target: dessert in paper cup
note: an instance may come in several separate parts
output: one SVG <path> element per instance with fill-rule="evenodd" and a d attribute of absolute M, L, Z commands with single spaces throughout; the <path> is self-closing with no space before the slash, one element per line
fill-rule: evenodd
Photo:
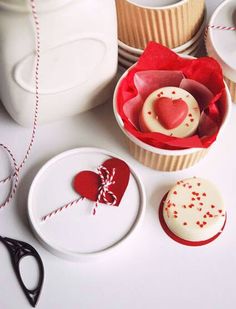
<path fill-rule="evenodd" d="M 207 57 L 197 59 L 185 56 L 180 56 L 169 49 L 151 41 L 138 62 L 122 75 L 118 83 L 114 95 L 114 111 L 117 122 L 128 140 L 130 152 L 138 161 L 151 168 L 166 171 L 176 171 L 191 167 L 202 159 L 218 138 L 229 117 L 231 100 L 228 88 L 224 82 L 220 66 L 214 59 Z"/>

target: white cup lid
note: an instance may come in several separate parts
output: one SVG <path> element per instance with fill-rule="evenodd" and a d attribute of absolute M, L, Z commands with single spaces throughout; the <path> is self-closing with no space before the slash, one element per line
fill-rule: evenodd
<path fill-rule="evenodd" d="M 58 256 L 72 260 L 87 260 L 110 252 L 117 247 L 133 233 L 142 220 L 144 213 L 146 200 L 143 186 L 135 172 L 130 167 L 130 175 L 129 182 L 120 204 L 119 207 L 99 204 L 95 217 L 91 212 L 95 203 L 87 199 L 81 200 L 74 206 L 64 210 L 44 222 L 42 219 L 43 216 L 79 197 L 77 193 L 73 190 L 72 181 L 77 173 L 86 170 L 95 171 L 106 160 L 117 156 L 104 150 L 93 148 L 78 148 L 61 154 L 52 159 L 42 167 L 36 176 L 31 186 L 28 201 L 28 209 L 29 219 L 33 230 L 36 236 L 48 250 Z"/>

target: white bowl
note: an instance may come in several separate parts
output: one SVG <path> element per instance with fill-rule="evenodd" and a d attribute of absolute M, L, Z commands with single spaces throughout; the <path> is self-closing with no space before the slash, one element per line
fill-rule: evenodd
<path fill-rule="evenodd" d="M 236 83 L 236 47 L 235 49 L 236 41 L 236 31 L 219 30 L 215 29 L 209 28 L 206 38 L 206 46 L 208 54 L 217 60 L 221 65 L 225 76 L 232 81 Z M 236 26 L 235 21 L 236 4 L 235 0 L 226 0 L 217 7 L 210 20 L 209 25 L 220 26 Z"/>

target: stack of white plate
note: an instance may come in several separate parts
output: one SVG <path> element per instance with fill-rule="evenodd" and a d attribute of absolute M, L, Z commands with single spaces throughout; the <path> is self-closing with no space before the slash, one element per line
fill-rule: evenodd
<path fill-rule="evenodd" d="M 188 41 L 182 45 L 179 46 L 172 49 L 175 52 L 181 54 L 193 56 L 196 56 L 203 45 L 203 41 L 206 23 L 206 13 L 205 11 L 205 16 L 203 21 L 200 27 L 193 37 Z M 139 58 L 142 54 L 144 50 L 132 47 L 126 44 L 119 40 L 118 39 L 119 66 L 122 68 L 127 69 L 131 66 L 138 61 Z"/>

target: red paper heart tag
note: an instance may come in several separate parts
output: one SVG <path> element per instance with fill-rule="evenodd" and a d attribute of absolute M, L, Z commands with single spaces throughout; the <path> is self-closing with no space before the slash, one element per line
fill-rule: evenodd
<path fill-rule="evenodd" d="M 115 202 L 114 206 L 119 206 L 119 205 L 128 185 L 130 174 L 130 170 L 127 164 L 123 161 L 119 159 L 114 158 L 106 160 L 102 165 L 109 173 L 111 176 L 114 171 L 113 183 L 107 188 L 113 193 L 116 198 L 116 202 Z M 75 190 L 79 195 L 92 201 L 97 201 L 102 203 L 107 204 L 102 195 L 98 201 L 99 195 L 100 190 L 102 185 L 102 181 L 101 176 L 97 173 L 90 171 L 82 171 L 77 174 L 74 179 L 73 185 Z M 108 192 L 105 197 L 106 197 L 107 201 L 111 203 L 113 202 L 112 197 Z M 106 177 L 106 172 L 102 171 L 104 177 Z"/>
<path fill-rule="evenodd" d="M 171 98 L 165 97 L 161 97 L 156 100 L 154 104 L 154 108 L 155 112 L 158 117 L 158 119 L 164 128 L 169 129 L 167 130 L 173 129 L 179 126 L 184 120 L 187 116 L 188 112 L 188 106 L 184 100 L 180 99 L 172 100 Z"/>

